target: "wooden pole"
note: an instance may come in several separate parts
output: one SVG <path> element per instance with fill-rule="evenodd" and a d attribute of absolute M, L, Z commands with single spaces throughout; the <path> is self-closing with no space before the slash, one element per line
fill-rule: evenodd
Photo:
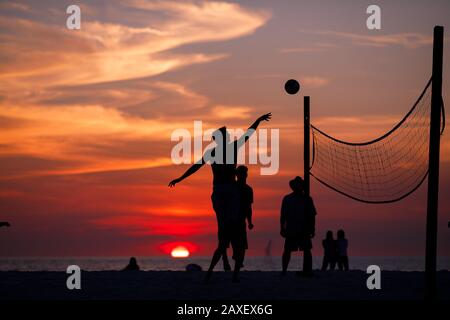
<path fill-rule="evenodd" d="M 309 171 L 310 167 L 310 96 L 304 96 L 304 175 L 305 191 L 305 195 L 308 196 L 310 195 L 310 175 Z"/>
<path fill-rule="evenodd" d="M 430 126 L 429 157 L 428 189 L 427 202 L 426 239 L 426 256 L 425 260 L 426 282 L 425 299 L 432 300 L 436 299 L 436 267 L 437 245 L 438 202 L 439 180 L 440 135 L 441 110 L 442 100 L 442 79 L 443 57 L 443 38 L 444 28 L 441 26 L 435 26 L 434 31 L 433 54 L 432 87 Z"/>

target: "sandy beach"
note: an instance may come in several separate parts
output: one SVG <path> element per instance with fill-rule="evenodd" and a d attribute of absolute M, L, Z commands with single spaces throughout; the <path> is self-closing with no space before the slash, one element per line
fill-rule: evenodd
<path fill-rule="evenodd" d="M 153 271 L 133 272 L 105 271 L 81 272 L 81 290 L 68 290 L 66 286 L 67 273 L 61 272 L 10 272 L 0 272 L 0 300 L 17 300 L 26 299 L 36 300 L 59 299 L 103 300 L 108 299 L 159 300 L 192 300 L 201 299 L 212 300 L 219 299 L 232 300 L 236 299 L 301 300 L 400 300 L 423 299 L 424 272 L 385 271 L 381 273 L 381 290 L 368 290 L 366 286 L 367 273 L 361 271 L 339 272 L 315 272 L 315 277 L 310 279 L 300 278 L 293 272 L 289 272 L 284 278 L 278 272 L 242 271 L 241 283 L 231 283 L 231 273 L 216 272 L 208 284 L 203 283 L 204 272 Z M 439 299 L 450 300 L 450 272 L 441 270 L 438 274 Z"/>

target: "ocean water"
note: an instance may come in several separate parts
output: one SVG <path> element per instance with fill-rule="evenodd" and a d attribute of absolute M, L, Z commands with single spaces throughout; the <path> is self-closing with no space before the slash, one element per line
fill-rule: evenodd
<path fill-rule="evenodd" d="M 43 257 L 35 258 L 15 258 L 0 258 L 0 271 L 65 271 L 69 265 L 78 265 L 82 270 L 91 271 L 114 270 L 121 270 L 128 264 L 129 257 L 76 257 L 54 258 Z M 351 269 L 365 270 L 370 265 L 378 265 L 382 270 L 403 271 L 424 271 L 424 257 L 349 257 Z M 200 265 L 203 269 L 207 269 L 210 261 L 210 257 L 194 257 L 182 258 L 160 257 L 136 257 L 141 269 L 146 271 L 153 270 L 161 270 L 180 271 L 185 270 L 186 265 L 192 263 Z M 244 270 L 275 271 L 281 270 L 281 257 L 246 257 L 244 264 Z M 438 257 L 437 266 L 437 270 L 450 270 L 450 257 Z M 298 269 L 302 262 L 301 256 L 293 254 L 290 265 L 290 269 L 294 270 Z M 313 269 L 318 269 L 321 267 L 322 257 L 313 257 Z M 215 270 L 223 270 L 222 262 L 219 263 Z"/>

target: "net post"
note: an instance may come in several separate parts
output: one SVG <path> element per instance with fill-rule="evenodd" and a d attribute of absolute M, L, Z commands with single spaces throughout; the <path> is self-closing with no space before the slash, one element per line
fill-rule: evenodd
<path fill-rule="evenodd" d="M 430 124 L 429 159 L 429 169 L 428 182 L 427 205 L 426 234 L 426 246 L 425 269 L 426 276 L 425 295 L 425 300 L 436 300 L 436 269 L 437 247 L 438 202 L 439 180 L 439 165 L 440 143 L 440 128 L 441 114 L 442 92 L 443 45 L 443 38 L 444 28 L 441 26 L 434 26 L 433 52 L 432 87 Z"/>
<path fill-rule="evenodd" d="M 304 173 L 305 195 L 308 196 L 310 195 L 310 131 L 310 96 L 304 96 Z"/>

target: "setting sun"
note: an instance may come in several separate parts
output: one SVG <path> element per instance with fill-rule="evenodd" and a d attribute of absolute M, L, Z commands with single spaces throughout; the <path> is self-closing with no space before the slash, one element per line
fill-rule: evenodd
<path fill-rule="evenodd" d="M 189 256 L 189 252 L 187 248 L 182 246 L 178 246 L 171 250 L 171 256 L 175 258 L 184 258 Z"/>

